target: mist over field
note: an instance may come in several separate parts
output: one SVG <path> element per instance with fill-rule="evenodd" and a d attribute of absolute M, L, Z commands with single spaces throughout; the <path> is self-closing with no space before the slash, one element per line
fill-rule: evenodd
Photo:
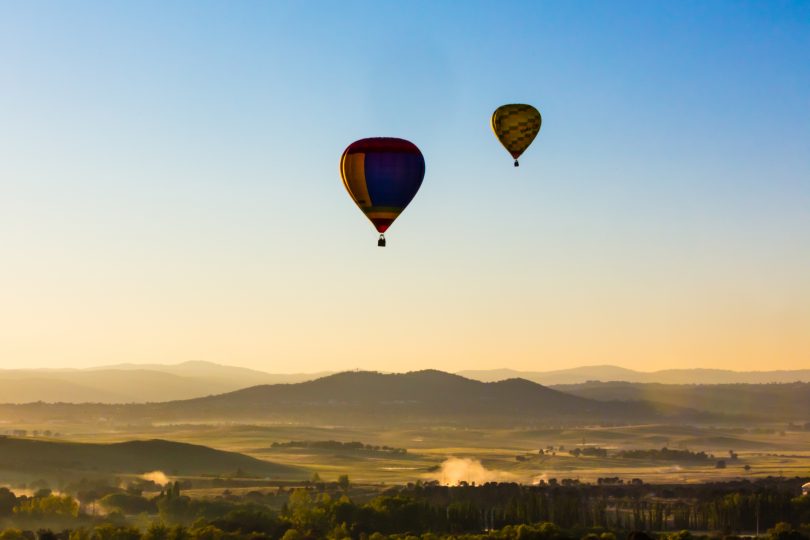
<path fill-rule="evenodd" d="M 810 540 L 810 0 L 773 1 L 525 0 L 408 1 L 0 0 L 0 540 Z"/>
<path fill-rule="evenodd" d="M 391 507 L 407 500 L 428 512 L 445 516 L 429 528 L 447 532 L 464 522 L 453 504 L 475 505 L 477 517 L 466 526 L 500 529 L 510 524 L 552 521 L 559 527 L 606 527 L 612 530 L 735 527 L 748 531 L 749 521 L 725 522 L 702 512 L 720 497 L 770 497 L 764 527 L 772 528 L 785 519 L 803 519 L 802 485 L 810 479 L 810 383 L 671 384 L 597 379 L 609 371 L 603 366 L 570 370 L 587 381 L 547 386 L 517 376 L 486 382 L 436 370 L 390 373 L 357 371 L 287 378 L 218 365 L 193 363 L 169 366 L 153 365 L 145 372 L 130 366 L 71 371 L 72 380 L 86 384 L 86 397 L 113 390 L 115 380 L 143 381 L 156 376 L 207 377 L 201 389 L 243 384 L 248 386 L 214 394 L 161 401 L 45 400 L 0 404 L 0 500 L 0 518 L 10 527 L 81 528 L 106 520 L 116 527 L 143 527 L 159 535 L 158 526 L 187 528 L 201 535 L 200 520 L 207 520 L 220 531 L 257 527 L 265 531 L 290 530 L 328 531 L 310 512 L 337 517 L 343 511 L 372 512 L 376 531 L 395 530 L 402 518 L 412 527 L 414 516 L 406 518 Z M 47 380 L 42 388 L 60 384 L 63 372 L 13 371 L 13 377 Z M 661 497 L 661 490 L 671 494 L 639 514 L 637 497 Z M 264 525 L 248 520 L 246 512 L 260 512 Z M 795 499 L 793 506 L 779 506 L 778 498 Z M 697 486 L 713 486 L 706 493 Z"/>

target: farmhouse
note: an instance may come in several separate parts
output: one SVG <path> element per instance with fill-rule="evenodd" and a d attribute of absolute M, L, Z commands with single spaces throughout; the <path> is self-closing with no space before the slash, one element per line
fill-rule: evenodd
<path fill-rule="evenodd" d="M 810 481 L 802 486 L 802 494 L 806 496 L 810 496 Z"/>

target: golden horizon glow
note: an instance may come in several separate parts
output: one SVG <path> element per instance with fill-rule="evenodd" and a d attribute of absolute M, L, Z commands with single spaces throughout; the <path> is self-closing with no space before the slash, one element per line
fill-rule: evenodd
<path fill-rule="evenodd" d="M 460 9 L 453 3 L 318 4 L 276 3 L 195 6 L 193 19 L 183 6 L 16 3 L 1 3 L 3 69 L 0 76 L 0 368 L 66 367 L 201 360 L 286 373 L 362 368 L 388 371 L 505 368 L 540 371 L 607 363 L 645 371 L 683 367 L 759 370 L 810 368 L 810 65 L 807 61 L 806 6 L 732 6 L 721 4 L 678 8 L 526 3 L 519 17 L 492 2 Z M 338 171 L 341 153 L 354 139 L 390 135 L 414 141 L 426 159 L 426 175 L 419 193 L 388 232 L 386 249 L 376 247 L 377 234 L 346 193 Z M 543 128 L 516 167 L 489 127 L 492 112 L 505 103 L 532 103 L 543 115 Z"/>

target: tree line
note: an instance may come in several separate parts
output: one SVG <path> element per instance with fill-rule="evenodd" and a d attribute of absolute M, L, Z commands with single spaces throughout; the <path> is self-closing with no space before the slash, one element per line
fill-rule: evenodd
<path fill-rule="evenodd" d="M 365 444 L 358 441 L 344 442 L 331 440 L 325 441 L 301 441 L 273 442 L 271 448 L 311 448 L 335 450 L 365 451 L 372 452 L 380 452 L 398 454 L 406 454 L 408 450 L 404 448 L 390 447 L 386 445 L 377 445 Z"/>
<path fill-rule="evenodd" d="M 664 540 L 688 540 L 699 531 L 715 531 L 711 537 L 726 537 L 760 530 L 774 540 L 810 540 L 810 497 L 796 496 L 800 481 L 731 482 L 695 485 L 587 484 L 529 486 L 509 483 L 494 483 L 448 487 L 432 483 L 393 487 L 367 500 L 358 492 L 353 493 L 347 478 L 336 490 L 313 486 L 275 493 L 281 505 L 274 508 L 260 496 L 188 497 L 176 482 L 152 498 L 130 493 L 113 493 L 99 500 L 105 511 L 95 514 L 71 496 L 42 491 L 32 496 L 17 497 L 8 490 L 0 489 L 0 519 L 5 527 L 0 540 L 219 540 L 240 538 L 296 540 L 311 539 L 425 539 L 474 538 L 479 539 L 614 540 L 642 530 Z"/>

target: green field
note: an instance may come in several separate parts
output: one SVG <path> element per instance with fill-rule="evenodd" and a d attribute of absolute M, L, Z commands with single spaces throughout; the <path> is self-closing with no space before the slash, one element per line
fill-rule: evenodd
<path fill-rule="evenodd" d="M 284 475 L 286 479 L 306 480 L 315 472 L 325 481 L 332 481 L 342 474 L 348 474 L 354 483 L 387 484 L 443 479 L 441 464 L 451 458 L 467 458 L 480 462 L 484 472 L 471 473 L 470 480 L 500 480 L 530 483 L 552 478 L 593 482 L 602 477 L 639 478 L 646 482 L 666 482 L 687 483 L 722 479 L 810 475 L 810 431 L 784 431 L 785 425 L 758 426 L 751 428 L 712 426 L 635 425 L 616 427 L 586 427 L 571 429 L 470 429 L 451 427 L 375 429 L 336 426 L 187 424 L 177 425 L 163 424 L 152 426 L 134 426 L 100 430 L 89 425 L 59 425 L 59 439 L 78 442 L 109 443 L 137 439 L 162 439 L 195 444 L 238 453 L 276 464 L 294 467 L 300 473 Z M 664 446 L 674 449 L 686 449 L 714 454 L 717 458 L 699 463 L 617 457 L 617 451 L 632 449 L 659 449 Z M 406 448 L 406 454 L 345 449 L 272 447 L 273 442 L 329 440 Z M 600 446 L 608 451 L 607 457 L 571 456 L 569 450 Z M 24 426 L 29 432 L 58 429 L 54 425 Z M 715 468 L 718 459 L 726 459 L 726 469 Z M 537 450 L 550 448 L 554 451 L 540 455 Z M 729 460 L 729 449 L 737 454 L 737 459 Z"/>

